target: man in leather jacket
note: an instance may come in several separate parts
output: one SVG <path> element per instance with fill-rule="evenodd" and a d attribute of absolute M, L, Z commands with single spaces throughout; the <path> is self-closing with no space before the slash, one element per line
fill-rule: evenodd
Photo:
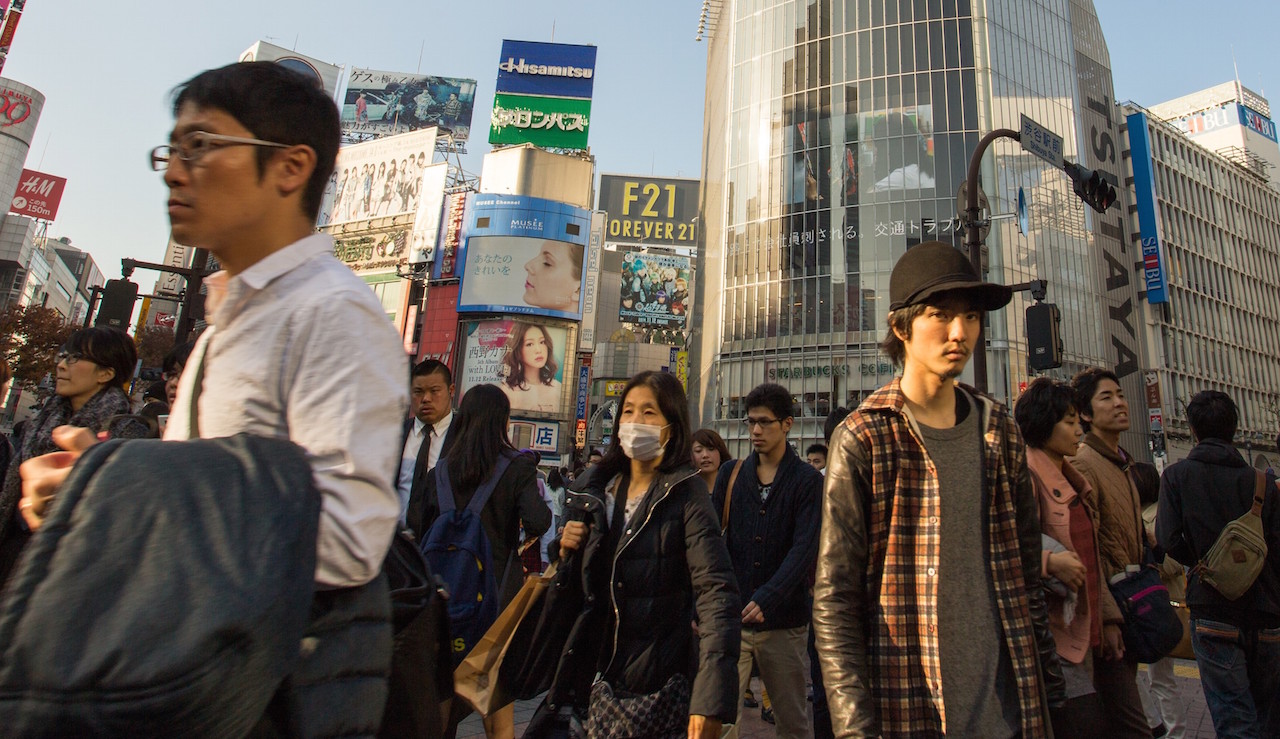
<path fill-rule="evenodd" d="M 939 241 L 913 246 L 894 268 L 890 284 L 889 332 L 881 347 L 903 370 L 901 376 L 871 395 L 834 432 L 829 451 L 815 593 L 813 623 L 835 736 L 929 736 L 1036 737 L 1050 735 L 1047 706 L 1061 704 L 1065 694 L 1041 591 L 1039 513 L 1016 425 L 1005 407 L 956 381 L 979 342 L 983 312 L 1006 306 L 1012 295 L 1008 287 L 982 282 L 963 253 Z"/>

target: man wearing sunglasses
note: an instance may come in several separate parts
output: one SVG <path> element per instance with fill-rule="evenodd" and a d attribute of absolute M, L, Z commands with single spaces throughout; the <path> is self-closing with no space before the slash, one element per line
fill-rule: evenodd
<path fill-rule="evenodd" d="M 748 688 L 754 660 L 772 704 L 778 738 L 811 737 L 806 695 L 807 669 L 805 663 L 809 622 L 808 592 L 816 550 L 823 477 L 788 444 L 788 435 L 793 423 L 793 401 L 789 389 L 769 383 L 755 387 L 747 396 L 745 422 L 753 452 L 740 462 L 726 462 L 720 469 L 713 490 L 713 504 L 721 514 L 727 544 L 743 603 L 741 652 L 738 666 L 741 695 Z M 736 726 L 727 736 L 737 737 Z"/>

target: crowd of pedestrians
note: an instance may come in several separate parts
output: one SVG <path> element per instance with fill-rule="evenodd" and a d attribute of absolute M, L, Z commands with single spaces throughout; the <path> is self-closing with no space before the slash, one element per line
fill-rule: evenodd
<path fill-rule="evenodd" d="M 309 465 L 316 522 L 304 563 L 315 579 L 284 648 L 237 642 L 258 688 L 234 722 L 172 726 L 174 735 L 367 736 L 414 724 L 414 736 L 452 736 L 472 707 L 465 702 L 405 708 L 388 695 L 450 697 L 449 670 L 492 644 L 511 607 L 525 608 L 509 629 L 527 637 L 536 670 L 510 683 L 539 686 L 541 704 L 525 736 L 736 737 L 755 674 L 778 736 L 1146 737 L 1186 731 L 1167 651 L 1152 655 L 1140 685 L 1136 635 L 1147 617 L 1117 587 L 1157 566 L 1169 598 L 1190 607 L 1187 628 L 1215 728 L 1221 737 L 1280 737 L 1280 526 L 1275 475 L 1255 471 L 1233 446 L 1239 413 L 1227 394 L 1203 391 L 1186 408 L 1196 448 L 1160 475 L 1121 446 L 1130 410 L 1116 374 L 1087 368 L 1069 382 L 1036 378 L 1009 409 L 958 380 L 979 344 L 984 315 L 1011 302 L 1011 288 L 983 281 L 960 251 L 938 241 L 914 246 L 893 267 L 884 352 L 901 373 L 854 408 L 833 411 L 820 441 L 797 447 L 793 393 L 779 384 L 761 383 L 745 399 L 745 455 L 736 459 L 719 433 L 692 427 L 685 390 L 671 373 L 641 371 L 625 384 L 606 448 L 591 450 L 585 469 L 539 468 L 540 456 L 511 444 L 509 397 L 494 385 L 473 386 L 457 403 L 451 368 L 434 359 L 406 368 L 400 342 L 370 290 L 332 255 L 332 241 L 312 228 L 338 148 L 338 114 L 324 93 L 278 65 L 247 62 L 205 72 L 178 88 L 171 141 L 151 155 L 167 186 L 174 239 L 209 249 L 225 269 L 209 278 L 209 328 L 164 359 L 164 383 L 145 390 L 145 411 L 135 415 L 126 391 L 137 359 L 131 339 L 113 328 L 78 330 L 56 355 L 55 394 L 0 453 L 5 482 L 0 492 L 0 636 L 0 723 L 16 735 L 133 735 L 130 724 L 107 724 L 82 692 L 58 710 L 34 698 L 8 663 L 40 637 L 22 619 L 65 619 L 69 614 L 38 613 L 40 577 L 60 575 L 46 544 L 85 524 L 63 508 L 78 505 L 61 491 L 89 486 L 109 455 L 162 433 L 169 453 L 199 469 L 213 449 L 224 455 L 211 481 L 259 479 L 265 465 L 228 438 L 278 439 Z M 388 550 L 404 540 L 432 572 L 410 602 Z M 112 643 L 110 630 L 62 646 L 68 660 L 112 648 L 129 655 L 150 645 Z M 513 695 L 500 694 L 484 714 L 487 736 L 514 736 Z M 230 577 L 201 585 L 251 606 L 254 582 Z M 188 524 L 221 536 L 217 561 L 242 542 L 216 519 Z M 289 505 L 283 451 L 279 479 L 256 494 Z M 546 564 L 546 593 L 535 605 L 521 596 Z M 227 698 L 215 685 L 182 716 Z M 282 538 L 307 529 L 283 514 L 274 525 Z M 156 491 L 126 484 L 112 496 L 144 498 Z M 131 582 L 155 575 L 144 556 Z M 101 558 L 118 556 L 109 537 L 99 543 Z M 145 533 L 164 521 L 130 522 Z"/>

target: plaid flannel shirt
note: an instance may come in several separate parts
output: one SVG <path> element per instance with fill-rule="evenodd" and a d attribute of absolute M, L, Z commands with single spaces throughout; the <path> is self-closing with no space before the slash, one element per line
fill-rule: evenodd
<path fill-rule="evenodd" d="M 940 501 L 936 470 L 907 414 L 898 379 L 869 396 L 844 422 L 866 451 L 870 464 L 870 490 L 861 491 L 867 512 L 867 675 L 883 735 L 938 736 L 946 733 L 946 714 L 937 629 L 937 579 L 927 574 L 940 568 Z M 1015 674 L 1023 737 L 1046 736 L 1035 636 L 1024 583 L 1014 499 L 1017 471 L 1027 462 L 1014 420 L 1003 406 L 965 386 L 982 409 L 984 479 L 987 490 L 987 551 L 1000 620 Z"/>

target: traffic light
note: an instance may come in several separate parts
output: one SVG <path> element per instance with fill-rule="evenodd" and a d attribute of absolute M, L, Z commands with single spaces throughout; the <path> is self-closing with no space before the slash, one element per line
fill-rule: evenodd
<path fill-rule="evenodd" d="M 94 326 L 105 326 L 126 329 L 130 322 L 138 292 L 138 285 L 127 280 L 121 279 L 108 281 L 102 291 L 101 302 Z"/>
<path fill-rule="evenodd" d="M 1074 163 L 1065 164 L 1064 170 L 1072 180 L 1074 192 L 1084 202 L 1099 213 L 1105 212 L 1117 199 L 1116 189 L 1103 177 L 1101 172 L 1086 169 Z"/>
<path fill-rule="evenodd" d="M 1060 322 L 1060 312 L 1057 306 L 1051 303 L 1036 303 L 1026 308 L 1026 331 L 1028 347 L 1028 364 L 1033 370 L 1040 371 L 1062 367 L 1062 344 L 1059 326 Z"/>

